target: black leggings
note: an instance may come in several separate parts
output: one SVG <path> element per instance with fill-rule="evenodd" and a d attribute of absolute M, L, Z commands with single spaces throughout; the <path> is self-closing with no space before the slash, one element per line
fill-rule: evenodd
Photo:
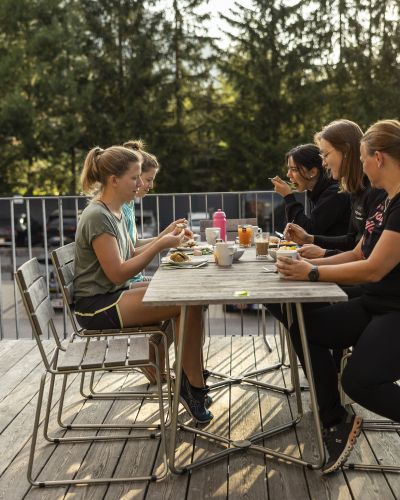
<path fill-rule="evenodd" d="M 321 304 L 304 304 L 303 309 L 318 402 L 321 420 L 324 427 L 332 426 L 341 419 L 345 411 L 340 402 L 338 387 L 338 376 L 334 360 L 330 349 L 343 349 L 353 346 L 353 353 L 348 362 L 342 376 L 342 385 L 345 392 L 355 401 L 364 407 L 387 418 L 400 422 L 400 387 L 395 382 L 400 379 L 400 311 L 391 311 L 379 315 L 371 312 L 360 297 L 352 299 L 348 302 L 331 305 Z M 304 360 L 296 314 L 293 310 L 293 324 L 289 332 L 294 348 L 304 369 Z M 270 312 L 278 319 L 287 325 L 286 317 L 281 313 L 280 306 L 268 305 Z"/>

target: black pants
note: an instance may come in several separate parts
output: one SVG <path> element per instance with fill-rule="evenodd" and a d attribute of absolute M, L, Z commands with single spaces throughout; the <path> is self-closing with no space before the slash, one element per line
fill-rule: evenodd
<path fill-rule="evenodd" d="M 400 379 L 400 311 L 387 312 L 383 314 L 374 314 L 364 305 L 363 298 L 353 298 L 348 302 L 331 305 L 321 304 L 304 304 L 303 309 L 321 421 L 324 427 L 328 427 L 338 422 L 344 414 L 345 410 L 341 405 L 338 389 L 338 375 L 334 360 L 330 349 L 343 349 L 353 346 L 353 353 L 348 362 L 342 376 L 342 385 L 345 392 L 355 401 L 364 407 L 380 415 L 400 422 L 400 387 L 394 382 Z M 304 369 L 304 360 L 296 314 L 293 310 L 293 324 L 289 332 L 294 348 Z M 281 313 L 280 306 L 268 305 L 270 312 L 287 326 L 286 317 Z"/>

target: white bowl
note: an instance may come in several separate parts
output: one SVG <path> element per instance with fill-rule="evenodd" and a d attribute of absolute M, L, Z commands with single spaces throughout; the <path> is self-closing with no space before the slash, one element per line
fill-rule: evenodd
<path fill-rule="evenodd" d="M 233 254 L 233 262 L 237 262 L 240 259 L 244 252 L 244 249 L 237 249 Z"/>
<path fill-rule="evenodd" d="M 277 257 L 277 252 L 278 248 L 269 248 L 268 251 L 269 256 L 275 261 L 276 261 Z"/>

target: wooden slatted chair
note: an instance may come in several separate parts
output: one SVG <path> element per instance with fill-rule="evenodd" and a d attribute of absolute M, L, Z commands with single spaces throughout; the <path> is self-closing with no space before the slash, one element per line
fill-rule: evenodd
<path fill-rule="evenodd" d="M 149 340 L 145 337 L 140 336 L 141 332 L 132 333 L 129 337 L 119 338 L 109 337 L 103 340 L 91 337 L 69 341 L 65 347 L 61 343 L 54 321 L 55 314 L 50 300 L 45 278 L 42 273 L 37 259 L 33 258 L 19 267 L 15 276 L 23 301 L 43 362 L 45 369 L 41 378 L 33 429 L 28 467 L 28 479 L 31 484 L 37 486 L 55 486 L 75 484 L 89 484 L 157 480 L 164 478 L 167 473 L 167 467 L 165 443 L 165 429 L 164 406 L 158 361 L 152 364 L 148 357 Z M 49 422 L 52 405 L 56 376 L 64 377 L 59 397 L 58 417 L 61 413 L 63 405 L 68 376 L 86 373 L 103 373 L 115 370 L 131 371 L 137 366 L 153 366 L 156 371 L 160 423 L 138 422 L 128 425 L 122 424 L 69 424 L 67 429 L 92 431 L 89 436 L 68 437 L 49 436 Z M 160 437 L 164 468 L 158 475 L 118 478 L 91 478 L 37 481 L 32 474 L 46 379 L 50 377 L 49 391 L 43 429 L 45 439 L 54 444 L 88 441 L 107 441 L 150 438 Z M 92 433 L 102 429 L 124 429 L 128 430 L 141 429 L 140 435 L 129 434 L 96 435 Z M 54 338 L 56 347 L 51 355 L 47 355 L 42 342 L 50 328 Z M 149 431 L 146 436 L 143 432 L 144 428 Z"/>
<path fill-rule="evenodd" d="M 120 329 L 88 330 L 80 327 L 77 322 L 73 311 L 74 297 L 74 287 L 73 283 L 74 277 L 75 245 L 75 241 L 71 243 L 53 250 L 51 254 L 55 275 L 61 291 L 65 307 L 75 335 L 83 338 L 92 337 L 126 336 L 135 333 L 150 335 L 151 334 L 158 334 L 162 336 L 162 340 L 164 347 L 166 365 L 167 383 L 167 396 L 171 405 L 171 393 L 170 370 L 168 351 L 167 336 L 165 332 L 165 324 L 158 323 L 153 325 L 142 326 Z M 150 397 L 152 393 L 148 392 L 144 393 L 140 392 L 125 391 L 121 392 L 96 392 L 94 388 L 94 373 L 90 376 L 89 389 L 89 393 L 85 393 L 84 382 L 85 373 L 82 377 L 81 393 L 84 397 L 93 398 L 122 398 L 126 397 L 130 398 L 134 395 Z"/>

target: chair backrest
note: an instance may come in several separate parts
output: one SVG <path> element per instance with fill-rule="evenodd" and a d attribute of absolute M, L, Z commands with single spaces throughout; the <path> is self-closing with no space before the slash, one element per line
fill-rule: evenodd
<path fill-rule="evenodd" d="M 248 224 L 253 225 L 257 225 L 257 218 L 256 217 L 252 218 L 232 219 L 227 219 L 226 221 L 227 237 L 227 241 L 234 241 L 238 235 L 237 228 L 238 225 Z M 205 241 L 205 229 L 208 227 L 212 227 L 213 221 L 209 219 L 200 220 L 200 231 L 201 241 Z"/>
<path fill-rule="evenodd" d="M 36 340 L 44 362 L 47 368 L 49 368 L 49 361 L 43 347 L 42 341 L 47 335 L 49 328 L 50 328 L 58 346 L 60 346 L 60 342 L 55 327 L 53 320 L 55 313 L 50 298 L 45 277 L 36 258 L 32 258 L 19 267 L 15 274 L 15 276 L 27 314 L 31 324 L 34 336 Z"/>
<path fill-rule="evenodd" d="M 67 311 L 67 312 L 75 333 L 81 331 L 76 322 L 75 316 L 73 312 L 73 306 L 74 288 L 73 284 L 74 274 L 75 248 L 75 241 L 50 252 L 54 268 L 55 275 L 59 285 Z"/>

